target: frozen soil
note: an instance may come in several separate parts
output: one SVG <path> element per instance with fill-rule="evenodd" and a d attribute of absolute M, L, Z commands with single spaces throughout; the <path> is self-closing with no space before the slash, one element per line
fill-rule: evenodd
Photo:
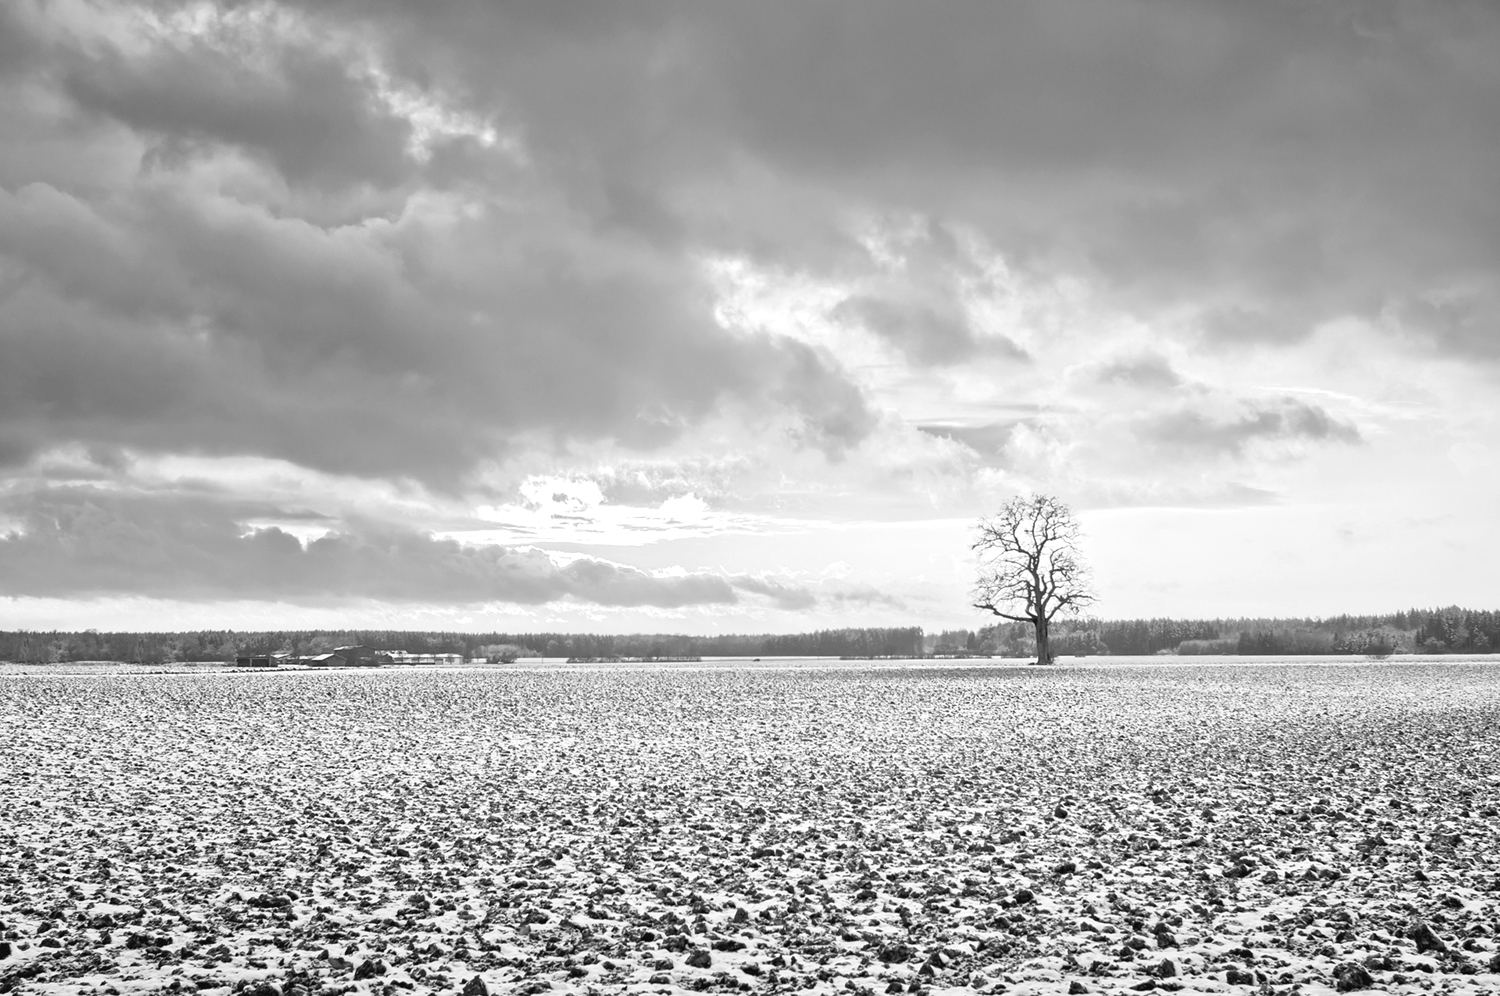
<path fill-rule="evenodd" d="M 1500 664 L 1326 666 L 701 668 L 255 674 L 4 675 L 0 695 L 0 992 L 478 993 L 717 991 L 1097 993 L 1158 990 L 1315 995 L 1340 989 L 1499 993 Z"/>

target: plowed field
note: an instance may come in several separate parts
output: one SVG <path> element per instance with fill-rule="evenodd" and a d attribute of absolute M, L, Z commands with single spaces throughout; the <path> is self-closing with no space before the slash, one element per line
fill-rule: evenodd
<path fill-rule="evenodd" d="M 1340 989 L 1500 991 L 1500 762 L 1500 663 L 1199 666 L 654 668 L 161 675 L 7 675 L 0 687 L 0 991 L 279 993 L 781 991 L 872 993 L 1198 991 L 1310 995 Z"/>

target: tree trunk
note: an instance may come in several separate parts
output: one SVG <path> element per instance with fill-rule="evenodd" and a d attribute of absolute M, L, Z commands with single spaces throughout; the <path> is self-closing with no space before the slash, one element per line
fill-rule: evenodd
<path fill-rule="evenodd" d="M 1038 615 L 1033 619 L 1035 631 L 1037 655 L 1037 664 L 1045 665 L 1051 664 L 1053 660 L 1050 649 L 1049 622 L 1044 615 Z"/>

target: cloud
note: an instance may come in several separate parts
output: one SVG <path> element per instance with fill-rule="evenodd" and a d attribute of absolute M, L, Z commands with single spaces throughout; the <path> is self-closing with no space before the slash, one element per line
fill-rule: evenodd
<path fill-rule="evenodd" d="M 22 287 L 0 303 L 0 348 L 5 355 L 1 409 L 21 447 L 73 441 L 127 445 L 147 451 L 266 455 L 337 473 L 449 481 L 484 460 L 504 457 L 529 432 L 569 439 L 613 439 L 642 450 L 658 446 L 725 404 L 800 413 L 809 444 L 839 451 L 866 432 L 872 419 L 859 392 L 822 356 L 801 344 L 766 336 L 735 336 L 720 330 L 671 269 L 600 246 L 583 254 L 535 232 L 523 266 L 509 253 L 521 247 L 500 218 L 470 222 L 412 218 L 397 226 L 326 231 L 245 208 L 152 195 L 120 217 L 49 187 L 32 184 L 14 195 L 0 192 L 0 249 L 21 276 Z M 409 265 L 432 265 L 467 241 L 470 269 L 445 274 L 446 289 L 423 284 Z"/>
<path fill-rule="evenodd" d="M 345 52 L 333 51 L 277 32 L 274 19 L 220 17 L 212 33 L 157 40 L 133 56 L 109 45 L 88 58 L 74 58 L 62 73 L 62 88 L 82 110 L 113 119 L 154 140 L 147 161 L 165 165 L 228 145 L 264 160 L 291 184 L 330 188 L 361 184 L 382 187 L 400 186 L 417 171 L 417 163 L 408 153 L 414 124 L 378 99 L 374 82 Z"/>
<path fill-rule="evenodd" d="M 129 595 L 190 601 L 248 599 L 273 601 L 374 599 L 396 603 L 463 604 L 498 602 L 538 605 L 566 599 L 603 606 L 676 608 L 740 603 L 741 592 L 764 598 L 782 609 L 808 609 L 815 601 L 806 589 L 769 579 L 698 572 L 652 573 L 592 557 L 579 557 L 561 565 L 539 549 L 465 545 L 408 529 L 367 522 L 340 525 L 305 543 L 278 525 L 246 529 L 245 519 L 324 522 L 315 512 L 181 497 L 124 497 L 94 488 L 11 496 L 0 510 L 15 526 L 0 538 L 0 594 L 16 597 L 85 597 Z"/>
<path fill-rule="evenodd" d="M 595 184 L 578 199 L 605 208 L 607 189 L 657 190 L 659 209 L 688 240 L 845 272 L 859 252 L 845 224 L 850 215 L 908 212 L 970 224 L 1030 273 L 1084 275 L 1130 306 L 1266 315 L 1269 321 L 1242 323 L 1232 335 L 1286 341 L 1340 315 L 1370 316 L 1451 287 L 1474 287 L 1472 299 L 1493 310 L 1500 250 L 1491 234 L 1488 179 L 1500 171 L 1500 152 L 1486 119 L 1500 92 L 1488 56 L 1500 39 L 1500 14 L 1489 4 L 1379 5 L 1385 25 L 1372 32 L 1367 3 L 1215 4 L 1034 0 L 957 8 L 939 19 L 897 2 L 664 7 L 633 17 L 502 11 L 462 4 L 435 18 L 344 10 L 368 18 L 405 65 L 437 65 L 526 121 L 533 154 Z M 1427 333 L 1454 350 L 1472 349 L 1475 339 L 1434 329 Z M 632 226 L 631 215 L 610 210 L 612 222 Z"/>
<path fill-rule="evenodd" d="M 925 434 L 938 438 L 952 439 L 971 449 L 982 457 L 999 460 L 1009 445 L 1020 419 L 1012 419 L 1004 421 L 978 425 L 967 425 L 936 423 L 919 425 L 918 429 Z"/>
<path fill-rule="evenodd" d="M 868 585 L 852 585 L 839 590 L 835 590 L 828 595 L 829 600 L 842 605 L 855 605 L 865 607 L 884 607 L 906 611 L 909 607 L 903 599 Z"/>
<path fill-rule="evenodd" d="M 1150 416 L 1138 423 L 1137 430 L 1142 438 L 1154 445 L 1183 451 L 1240 456 L 1253 444 L 1267 442 L 1317 442 L 1356 444 L 1364 441 L 1356 425 L 1337 418 L 1321 407 L 1296 398 L 1280 398 L 1271 400 L 1242 402 L 1232 411 L 1207 411 L 1188 405 L 1163 414 Z"/>
<path fill-rule="evenodd" d="M 1296 315 L 1278 311 L 1272 307 L 1250 308 L 1238 305 L 1206 307 L 1200 317 L 1199 324 L 1209 340 L 1224 344 L 1255 343 L 1291 344 L 1307 335 L 1311 325 L 1305 321 L 1299 321 Z"/>
<path fill-rule="evenodd" d="M 805 587 L 787 584 L 770 579 L 741 576 L 732 578 L 731 582 L 736 589 L 764 596 L 769 599 L 778 608 L 792 610 L 808 609 L 817 604 L 817 599 L 812 592 Z"/>
<path fill-rule="evenodd" d="M 794 420 L 798 443 L 839 455 L 869 431 L 875 416 L 831 356 L 775 334 L 721 328 L 697 261 L 580 216 L 568 177 L 519 165 L 513 152 L 463 132 L 468 106 L 443 106 L 449 90 L 394 75 L 370 52 L 318 41 L 324 22 L 265 5 L 205 17 L 239 26 L 194 33 L 170 18 L 129 38 L 84 40 L 29 24 L 25 32 L 49 65 L 26 84 L 52 88 L 53 101 L 15 101 L 7 111 L 21 133 L 48 135 L 0 158 L 0 359 L 0 417 L 7 422 L 6 460 L 67 443 L 129 447 L 142 452 L 263 456 L 343 475 L 413 479 L 451 489 L 483 465 L 538 447 L 608 440 L 647 453 L 726 413 L 751 427 Z M 444 143 L 469 143 L 470 174 L 454 173 Z M 425 133 L 428 155 L 412 146 Z"/>
<path fill-rule="evenodd" d="M 858 324 L 904 353 L 913 361 L 921 365 L 947 365 L 970 360 L 983 353 L 1021 360 L 1027 359 L 1026 353 L 1008 339 L 1000 336 L 980 336 L 971 328 L 968 318 L 951 306 L 917 301 L 907 301 L 870 295 L 856 295 L 840 303 L 832 312 L 835 319 Z"/>
<path fill-rule="evenodd" d="M 10 452 L 66 441 L 278 457 L 335 472 L 453 482 L 480 464 L 540 445 L 609 439 L 649 452 L 727 408 L 802 420 L 794 439 L 837 456 L 869 433 L 876 417 L 835 359 L 775 334 L 740 336 L 718 327 L 701 259 L 743 253 L 851 289 L 836 310 L 922 366 L 961 364 L 986 353 L 1022 358 L 1016 338 L 967 310 L 993 290 L 978 246 L 1036 280 L 1080 278 L 1128 308 L 1197 313 L 1212 340 L 1290 342 L 1332 316 L 1373 315 L 1460 352 L 1491 356 L 1500 298 L 1500 251 L 1484 220 L 1500 150 L 1477 126 L 1500 86 L 1479 57 L 1500 34 L 1500 18 L 1482 4 L 1400 9 L 1375 32 L 1348 6 L 1128 4 L 1108 8 L 1050 1 L 961 8 L 935 20 L 896 3 L 660 8 L 625 16 L 459 4 L 422 18 L 392 6 L 273 4 L 127 10 L 86 31 L 24 5 L 9 14 L 7 47 L 25 55 L 4 85 L 48 98 L 9 101 L 6 129 L 38 138 L 0 156 L 0 252 L 17 287 L 3 302 Z M 872 256 L 869 224 L 906 230 Z"/>
<path fill-rule="evenodd" d="M 1183 384 L 1182 378 L 1165 358 L 1157 354 L 1149 353 L 1133 357 L 1116 359 L 1099 365 L 1093 372 L 1095 379 L 1101 384 L 1118 384 L 1145 389 L 1168 389 L 1177 387 Z"/>

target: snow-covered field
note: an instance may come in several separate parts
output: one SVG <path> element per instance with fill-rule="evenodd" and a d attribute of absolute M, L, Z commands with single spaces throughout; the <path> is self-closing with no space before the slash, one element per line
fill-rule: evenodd
<path fill-rule="evenodd" d="M 413 992 L 511 992 L 724 991 L 1065 993 L 1164 990 L 1308 994 L 1343 988 L 1500 992 L 1500 878 L 1500 663 L 1197 665 L 1166 666 L 960 667 L 830 666 L 179 674 L 4 674 L 0 688 L 0 992 Z"/>

